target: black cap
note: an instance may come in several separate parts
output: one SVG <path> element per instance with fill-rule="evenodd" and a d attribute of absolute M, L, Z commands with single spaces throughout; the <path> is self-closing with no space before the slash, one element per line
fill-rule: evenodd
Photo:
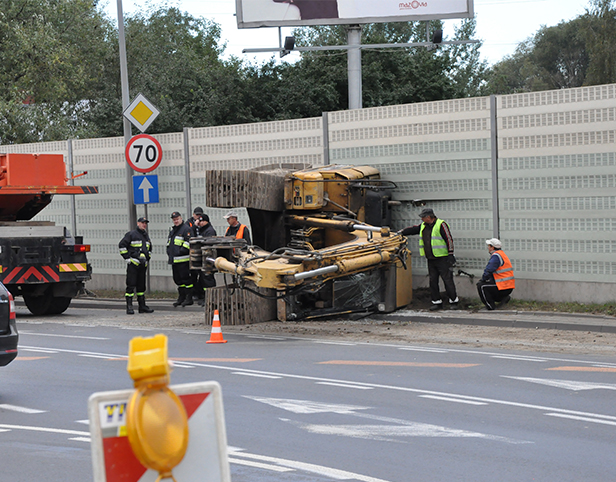
<path fill-rule="evenodd" d="M 430 216 L 432 217 L 436 217 L 434 212 L 433 209 L 429 208 L 425 208 L 420 212 L 419 217 L 421 218 Z"/>
<path fill-rule="evenodd" d="M 144 217 L 140 217 L 137 221 L 138 222 L 149 223 L 148 219 Z"/>
<path fill-rule="evenodd" d="M 210 219 L 208 215 L 207 214 L 203 214 L 200 216 L 200 220 L 210 222 Z"/>
<path fill-rule="evenodd" d="M 171 218 L 181 217 L 181 214 L 178 212 L 176 211 L 171 214 Z"/>
<path fill-rule="evenodd" d="M 193 214 L 203 214 L 204 211 L 203 210 L 201 207 L 195 207 L 193 211 Z"/>

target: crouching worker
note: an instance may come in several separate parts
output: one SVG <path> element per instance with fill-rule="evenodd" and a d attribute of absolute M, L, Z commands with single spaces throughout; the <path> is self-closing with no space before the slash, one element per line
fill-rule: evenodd
<path fill-rule="evenodd" d="M 151 256 L 152 246 L 147 230 L 149 221 L 144 217 L 140 217 L 137 222 L 137 229 L 127 233 L 119 243 L 120 253 L 127 263 L 125 300 L 126 298 L 126 312 L 131 315 L 134 314 L 133 303 L 133 298 L 136 291 L 139 308 L 139 313 L 152 313 L 154 310 L 148 307 L 145 301 L 146 279 L 147 266 Z"/>
<path fill-rule="evenodd" d="M 501 250 L 502 244 L 499 239 L 493 238 L 486 241 L 487 247 L 491 256 L 488 262 L 481 279 L 477 284 L 478 293 L 481 300 L 488 310 L 493 310 L 506 304 L 510 301 L 510 295 L 515 287 L 515 279 L 512 265 L 507 255 Z"/>

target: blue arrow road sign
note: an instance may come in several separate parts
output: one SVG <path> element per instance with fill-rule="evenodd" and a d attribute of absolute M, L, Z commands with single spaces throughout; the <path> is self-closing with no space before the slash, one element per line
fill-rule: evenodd
<path fill-rule="evenodd" d="M 133 178 L 133 190 L 134 204 L 144 204 L 159 203 L 159 198 L 158 175 L 135 175 Z"/>

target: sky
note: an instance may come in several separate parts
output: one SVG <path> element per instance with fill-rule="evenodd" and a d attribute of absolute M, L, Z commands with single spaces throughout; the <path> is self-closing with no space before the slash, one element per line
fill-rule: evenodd
<path fill-rule="evenodd" d="M 513 53 L 519 43 L 534 35 L 541 26 L 554 26 L 561 22 L 570 20 L 584 13 L 589 2 L 585 0 L 474 0 L 475 16 L 477 20 L 477 39 L 484 41 L 481 50 L 483 59 L 492 64 Z M 235 0 L 166 0 L 168 5 L 174 6 L 196 17 L 203 17 L 213 20 L 222 27 L 222 40 L 228 44 L 224 56 L 234 55 L 245 60 L 261 63 L 272 57 L 273 53 L 258 54 L 252 53 L 242 54 L 244 48 L 277 48 L 279 43 L 278 38 L 278 28 L 238 29 L 235 14 Z M 164 4 L 162 0 L 122 0 L 124 14 L 130 14 L 143 9 L 149 4 L 154 5 Z M 113 20 L 117 18 L 117 0 L 104 0 L 107 2 L 105 10 Z M 452 36 L 456 20 L 446 20 L 445 25 L 445 36 Z M 299 58 L 299 53 L 292 53 L 282 61 L 292 61 Z M 282 28 L 282 36 L 291 35 L 291 28 Z M 101 5 L 106 5 L 102 0 Z"/>

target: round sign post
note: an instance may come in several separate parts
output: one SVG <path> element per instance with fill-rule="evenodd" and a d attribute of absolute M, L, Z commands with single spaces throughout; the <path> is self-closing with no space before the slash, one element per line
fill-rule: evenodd
<path fill-rule="evenodd" d="M 162 148 L 159 142 L 153 136 L 146 134 L 141 134 L 132 137 L 126 146 L 125 152 L 125 156 L 128 163 L 136 172 L 145 173 L 152 171 L 158 167 L 162 159 Z"/>

